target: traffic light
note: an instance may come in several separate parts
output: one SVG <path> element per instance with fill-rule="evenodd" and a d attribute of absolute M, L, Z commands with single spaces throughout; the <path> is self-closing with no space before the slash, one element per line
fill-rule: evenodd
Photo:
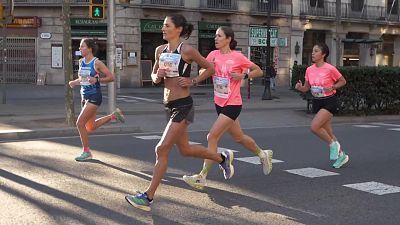
<path fill-rule="evenodd" d="M 2 23 L 4 19 L 4 10 L 3 3 L 0 2 L 0 22 Z"/>
<path fill-rule="evenodd" d="M 90 18 L 95 19 L 104 19 L 105 17 L 105 0 L 90 0 L 89 12 Z"/>
<path fill-rule="evenodd" d="M 4 1 L 2 2 L 0 2 L 0 24 L 8 24 L 12 23 L 12 22 L 14 15 L 14 0 L 7 0 L 5 4 L 4 5 Z"/>

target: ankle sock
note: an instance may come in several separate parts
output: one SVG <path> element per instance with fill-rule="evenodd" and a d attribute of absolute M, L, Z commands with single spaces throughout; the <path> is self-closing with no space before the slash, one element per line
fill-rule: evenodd
<path fill-rule="evenodd" d="M 113 121 L 117 120 L 117 118 L 115 114 L 111 114 L 111 120 Z"/>
<path fill-rule="evenodd" d="M 90 148 L 88 147 L 83 147 L 83 152 L 90 152 Z"/>
<path fill-rule="evenodd" d="M 208 164 L 204 162 L 203 165 L 203 167 L 201 171 L 200 170 L 200 175 L 204 178 L 206 178 L 210 169 L 211 169 L 212 165 L 213 164 L 208 165 Z"/>

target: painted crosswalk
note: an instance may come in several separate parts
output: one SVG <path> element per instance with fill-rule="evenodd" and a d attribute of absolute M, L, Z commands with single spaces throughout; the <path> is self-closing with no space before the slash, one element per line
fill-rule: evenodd
<path fill-rule="evenodd" d="M 387 184 L 381 183 L 374 181 L 365 181 L 365 182 L 341 185 L 341 186 L 355 190 L 377 195 L 384 195 L 389 194 L 400 193 L 400 187 Z M 310 167 L 302 168 L 284 170 L 285 172 L 307 178 L 320 178 L 333 176 L 337 176 L 342 175 L 339 173 L 321 169 Z M 237 157 L 235 154 L 235 160 L 242 163 L 247 163 L 255 165 L 261 165 L 260 160 L 258 156 L 244 157 Z M 160 140 L 162 136 L 158 135 L 143 135 L 141 136 L 133 136 L 133 137 L 144 140 Z M 376 128 L 384 125 L 385 126 L 389 125 L 389 124 L 375 123 L 376 124 L 353 125 L 354 127 L 365 128 Z M 222 147 L 218 147 L 218 152 L 220 153 L 226 150 L 230 150 L 236 153 L 240 153 L 239 151 L 232 149 Z M 277 159 L 273 159 L 271 163 L 285 163 L 285 161 Z M 206 144 L 190 141 L 189 144 L 201 144 L 206 146 Z M 389 128 L 391 129 L 400 131 L 400 127 L 398 128 Z M 396 124 L 390 124 L 392 127 L 397 127 Z"/>
<path fill-rule="evenodd" d="M 288 170 L 285 171 L 287 172 L 305 177 L 312 178 L 330 176 L 339 175 L 341 174 L 337 173 L 320 169 L 307 167 L 309 168 L 292 169 Z"/>
<path fill-rule="evenodd" d="M 381 195 L 396 193 L 400 193 L 400 187 L 390 185 L 377 182 L 373 181 L 369 182 L 367 182 L 350 184 L 342 185 L 345 187 L 351 188 L 357 190 L 367 192 L 372 194 Z"/>
<path fill-rule="evenodd" d="M 234 159 L 240 161 L 253 164 L 258 165 L 260 165 L 261 164 L 260 159 L 258 156 L 255 156 L 251 157 L 244 157 L 236 158 Z M 284 161 L 276 159 L 272 159 L 272 163 L 280 163 L 284 162 Z"/>

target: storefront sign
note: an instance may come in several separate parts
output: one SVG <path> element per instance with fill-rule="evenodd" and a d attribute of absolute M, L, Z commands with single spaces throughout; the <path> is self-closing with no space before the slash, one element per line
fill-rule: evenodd
<path fill-rule="evenodd" d="M 230 24 L 226 23 L 216 23 L 202 22 L 198 22 L 199 32 L 199 38 L 208 39 L 213 39 L 215 36 L 215 31 L 221 26 L 231 26 Z"/>
<path fill-rule="evenodd" d="M 95 19 L 81 18 L 71 18 L 70 20 L 71 26 L 107 26 L 107 23 L 103 22 L 102 21 L 102 20 Z"/>
<path fill-rule="evenodd" d="M 201 30 L 208 30 L 215 31 L 221 26 L 232 26 L 228 23 L 216 23 L 202 22 L 198 22 L 198 29 Z"/>
<path fill-rule="evenodd" d="M 267 27 L 259 27 L 253 26 L 255 27 L 249 27 L 249 45 L 252 46 L 267 46 Z M 270 27 L 269 31 L 270 35 L 270 47 L 274 47 L 278 46 L 278 28 L 276 27 Z"/>
<path fill-rule="evenodd" d="M 161 30 L 163 25 L 163 21 L 159 20 L 141 20 L 141 32 L 152 33 L 159 33 L 163 32 Z"/>
<path fill-rule="evenodd" d="M 37 28 L 41 26 L 41 19 L 38 17 L 14 17 L 11 24 L 7 25 L 7 27 L 12 28 Z"/>

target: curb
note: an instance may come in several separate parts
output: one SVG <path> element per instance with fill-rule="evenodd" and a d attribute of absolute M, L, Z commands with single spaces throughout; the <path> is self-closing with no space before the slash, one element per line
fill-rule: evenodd
<path fill-rule="evenodd" d="M 36 129 L 28 130 L 24 129 L 18 130 L 6 130 L 2 132 L 0 131 L 0 141 L 15 141 L 20 140 L 40 138 L 59 137 L 64 137 L 79 136 L 78 130 L 74 127 L 65 127 L 61 128 L 52 128 Z M 137 126 L 104 126 L 95 131 L 95 134 L 107 134 L 128 133 L 141 133 L 143 132 L 141 128 Z"/>

